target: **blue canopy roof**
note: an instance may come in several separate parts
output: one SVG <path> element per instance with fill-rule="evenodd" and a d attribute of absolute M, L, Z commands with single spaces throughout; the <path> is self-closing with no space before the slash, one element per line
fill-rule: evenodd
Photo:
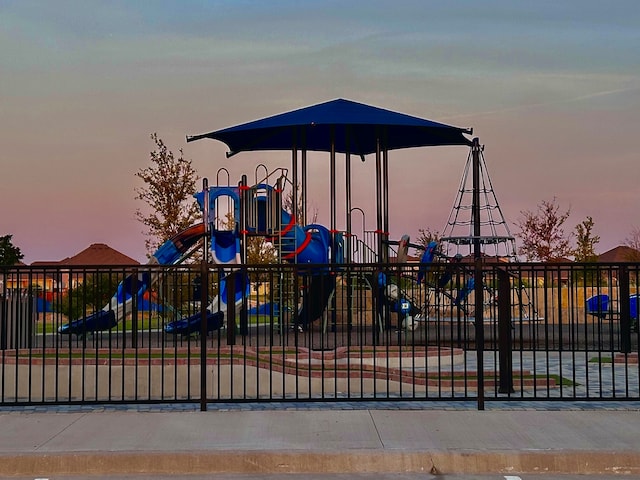
<path fill-rule="evenodd" d="M 333 143 L 336 152 L 363 155 L 374 153 L 379 139 L 381 149 L 389 150 L 414 147 L 449 145 L 465 145 L 470 146 L 472 142 L 463 134 L 472 134 L 471 130 L 456 127 L 343 99 L 337 99 L 331 101 L 299 109 L 209 133 L 187 137 L 187 142 L 205 138 L 215 139 L 224 142 L 230 149 L 229 156 L 244 151 L 305 149 L 311 151 L 331 151 Z"/>

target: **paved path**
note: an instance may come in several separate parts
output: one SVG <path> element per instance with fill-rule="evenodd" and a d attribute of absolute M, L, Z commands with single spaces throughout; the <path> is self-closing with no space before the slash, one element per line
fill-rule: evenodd
<path fill-rule="evenodd" d="M 493 403 L 486 411 L 475 411 L 472 404 L 417 403 L 407 404 L 374 404 L 304 404 L 211 406 L 211 411 L 200 412 L 195 405 L 135 407 L 122 406 L 106 408 L 72 407 L 0 408 L 0 475 L 50 478 L 55 475 L 182 474 L 240 473 L 251 474 L 315 473 L 410 473 L 441 474 L 464 473 L 525 473 L 640 474 L 640 403 L 592 404 L 558 404 L 544 404 L 535 409 L 519 409 L 512 402 L 510 410 Z"/>

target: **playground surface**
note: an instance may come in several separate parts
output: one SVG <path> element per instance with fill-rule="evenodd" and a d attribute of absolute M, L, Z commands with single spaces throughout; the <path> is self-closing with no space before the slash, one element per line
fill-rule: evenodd
<path fill-rule="evenodd" d="M 493 404 L 485 411 L 474 410 L 473 404 L 447 404 L 443 402 L 396 404 L 379 403 L 315 405 L 310 404 L 252 405 L 212 405 L 209 412 L 200 412 L 192 405 L 177 407 L 151 406 L 149 411 L 121 406 L 109 408 L 67 407 L 38 411 L 38 407 L 0 410 L 0 477 L 19 476 L 34 478 L 50 478 L 61 475 L 194 474 L 376 473 L 467 474 L 500 473 L 510 475 L 525 473 L 610 475 L 617 474 L 640 475 L 640 444 L 637 440 L 640 423 L 638 402 L 552 404 L 548 402 L 536 404 L 534 410 Z"/>

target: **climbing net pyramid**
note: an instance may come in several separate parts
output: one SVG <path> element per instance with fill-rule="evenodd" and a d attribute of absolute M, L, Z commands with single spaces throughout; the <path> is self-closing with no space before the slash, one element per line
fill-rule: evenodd
<path fill-rule="evenodd" d="M 449 215 L 441 240 L 442 253 L 448 256 L 453 256 L 459 254 L 463 256 L 473 256 L 474 240 L 478 239 L 481 246 L 482 255 L 486 257 L 494 257 L 502 261 L 517 261 L 517 254 L 515 238 L 511 234 L 496 197 L 483 154 L 483 148 L 479 148 L 478 200 L 480 219 L 480 236 L 474 236 L 473 201 L 474 196 L 473 179 L 473 161 L 471 151 L 467 160 L 458 192 L 452 209 Z"/>

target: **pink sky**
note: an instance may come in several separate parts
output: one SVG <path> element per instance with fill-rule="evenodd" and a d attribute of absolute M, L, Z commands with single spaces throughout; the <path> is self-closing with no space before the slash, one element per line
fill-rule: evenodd
<path fill-rule="evenodd" d="M 242 154 L 226 160 L 224 145 L 207 139 L 185 144 L 185 135 L 202 133 L 336 98 L 345 98 L 474 130 L 485 147 L 485 158 L 499 202 L 514 234 L 521 210 L 534 210 L 540 201 L 556 198 L 563 209 L 572 208 L 566 230 L 592 215 L 601 253 L 620 244 L 640 222 L 640 171 L 636 136 L 640 128 L 640 6 L 634 2 L 582 2 L 580 12 L 557 4 L 517 6 L 504 0 L 476 10 L 471 1 L 460 16 L 448 6 L 434 7 L 426 17 L 424 2 L 408 2 L 399 8 L 391 1 L 372 1 L 365 14 L 351 14 L 343 8 L 293 3 L 266 10 L 257 5 L 244 11 L 231 2 L 216 2 L 212 6 L 148 11 L 120 1 L 106 9 L 91 1 L 65 9 L 65 2 L 14 2 L 0 8 L 0 234 L 11 234 L 28 262 L 69 257 L 93 243 L 104 243 L 142 262 L 145 258 L 143 227 L 136 219 L 135 172 L 149 165 L 150 133 L 156 132 L 174 152 L 182 147 L 201 177 L 214 181 L 219 167 L 229 168 L 234 184 L 244 172 L 252 179 L 257 163 L 290 167 L 289 153 Z M 415 237 L 419 228 L 442 229 L 452 206 L 468 153 L 464 146 L 391 152 L 391 234 L 398 239 L 405 232 Z M 375 227 L 373 160 L 353 160 L 354 205 L 367 210 L 367 227 Z M 319 209 L 319 222 L 328 223 L 329 166 L 325 156 L 311 157 L 311 203 Z"/>

